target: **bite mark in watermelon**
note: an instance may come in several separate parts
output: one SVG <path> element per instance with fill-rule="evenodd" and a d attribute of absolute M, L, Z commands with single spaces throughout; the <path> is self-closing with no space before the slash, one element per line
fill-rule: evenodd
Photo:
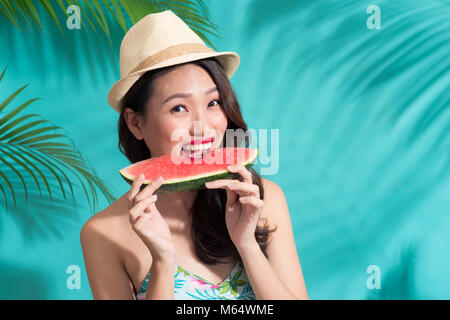
<path fill-rule="evenodd" d="M 234 164 L 239 164 L 249 168 L 256 161 L 259 151 L 258 149 L 244 148 L 220 148 L 214 149 L 202 159 L 199 159 L 200 163 L 192 162 L 186 163 L 186 159 L 169 154 L 162 156 L 148 159 L 137 162 L 119 170 L 122 177 L 131 185 L 136 178 L 143 172 L 145 178 L 141 190 L 154 180 L 161 176 L 164 178 L 163 184 L 153 193 L 158 194 L 205 189 L 205 182 L 221 179 L 238 179 L 241 174 L 228 171 L 227 167 Z"/>

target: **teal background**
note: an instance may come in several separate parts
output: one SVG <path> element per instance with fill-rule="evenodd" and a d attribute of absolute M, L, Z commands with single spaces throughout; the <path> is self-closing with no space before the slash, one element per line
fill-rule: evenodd
<path fill-rule="evenodd" d="M 217 50 L 239 52 L 242 62 L 231 81 L 236 91 L 249 128 L 280 129 L 280 167 L 277 174 L 265 177 L 282 186 L 288 202 L 298 251 L 310 299 L 449 299 L 450 295 L 450 231 L 449 129 L 450 125 L 450 2 L 445 0 L 347 1 L 262 1 L 223 0 L 210 2 L 211 20 L 219 26 L 221 38 L 211 38 Z M 111 86 L 119 77 L 118 50 L 123 33 L 118 27 L 112 31 L 111 45 L 104 36 L 74 29 L 65 40 L 51 21 L 44 21 L 45 31 L 18 31 L 3 18 L 0 31 L 0 70 L 7 64 L 8 68 L 0 87 L 0 101 L 26 83 L 31 83 L 14 103 L 18 104 L 35 97 L 43 98 L 26 109 L 64 128 L 79 150 L 118 197 L 129 189 L 116 170 L 129 164 L 118 149 L 116 127 L 118 116 L 107 104 L 106 96 Z M 31 209 L 18 216 L 4 212 L 0 215 L 0 299 L 92 299 L 78 237 L 81 227 L 88 218 L 108 205 L 102 196 L 97 210 L 91 210 L 82 192 L 77 190 L 78 208 L 57 210 Z M 66 268 L 77 264 L 81 269 L 81 290 L 68 290 Z M 368 6 L 374 4 L 381 8 L 381 29 L 369 30 L 366 25 Z M 370 264 L 380 266 L 382 288 L 369 290 L 366 284 Z"/>

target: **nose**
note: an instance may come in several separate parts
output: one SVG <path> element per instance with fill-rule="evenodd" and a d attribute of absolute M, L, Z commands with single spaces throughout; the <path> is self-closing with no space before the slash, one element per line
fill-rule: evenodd
<path fill-rule="evenodd" d="M 211 119 L 209 119 L 205 112 L 201 110 L 197 110 L 193 112 L 192 113 L 192 117 L 190 129 L 190 133 L 191 137 L 197 138 L 201 138 L 206 136 L 208 132 L 212 131 L 213 127 L 212 124 Z"/>

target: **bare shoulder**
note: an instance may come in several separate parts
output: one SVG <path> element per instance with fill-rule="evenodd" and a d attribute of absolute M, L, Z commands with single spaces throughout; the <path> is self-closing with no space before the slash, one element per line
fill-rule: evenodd
<path fill-rule="evenodd" d="M 134 299 L 134 294 L 133 284 L 124 267 L 124 262 L 122 253 L 127 245 L 127 216 L 122 209 L 122 197 L 108 207 L 92 216 L 83 226 L 80 233 L 80 240 L 84 258 L 85 266 L 92 293 L 94 299 Z"/>
<path fill-rule="evenodd" d="M 86 221 L 81 230 L 81 233 L 84 235 L 88 234 L 94 230 L 95 230 L 99 231 L 108 227 L 114 219 L 113 218 L 113 214 L 115 202 L 120 201 L 120 198 L 103 210 L 96 213 Z"/>
<path fill-rule="evenodd" d="M 285 214 L 289 214 L 287 210 L 287 204 L 285 195 L 281 187 L 276 183 L 270 180 L 261 177 L 263 185 L 264 191 L 264 206 L 261 215 L 262 218 L 267 218 L 271 222 L 276 224 L 280 217 L 280 211 L 284 211 Z"/>
<path fill-rule="evenodd" d="M 261 178 L 263 185 L 265 191 L 268 191 L 272 193 L 275 192 L 282 192 L 282 190 L 280 186 L 276 183 L 268 179 L 261 177 Z"/>
<path fill-rule="evenodd" d="M 124 233 L 123 222 L 124 218 L 123 211 L 123 196 L 114 202 L 102 211 L 98 212 L 86 221 L 81 230 L 80 235 L 80 239 L 82 246 L 88 242 L 96 242 L 101 241 L 104 245 L 110 247 L 107 249 L 112 249 L 116 246 L 114 244 L 118 242 L 120 235 Z"/>
<path fill-rule="evenodd" d="M 261 217 L 265 217 L 271 224 L 276 226 L 276 230 L 272 236 L 272 238 L 267 247 L 267 254 L 270 262 L 280 279 L 294 296 L 298 299 L 308 299 L 308 295 L 306 289 L 295 241 L 294 232 L 286 198 L 284 192 L 280 186 L 272 181 L 262 178 L 264 190 L 264 205 L 262 210 Z"/>

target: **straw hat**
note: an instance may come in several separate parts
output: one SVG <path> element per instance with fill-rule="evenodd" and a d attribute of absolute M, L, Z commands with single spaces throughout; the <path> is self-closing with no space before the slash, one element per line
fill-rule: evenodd
<path fill-rule="evenodd" d="M 178 64 L 210 57 L 214 57 L 222 67 L 229 79 L 234 74 L 240 62 L 240 58 L 238 54 L 234 52 L 217 52 L 207 46 L 196 33 L 185 24 L 186 23 L 170 10 L 149 14 L 140 20 L 128 30 L 121 43 L 120 52 L 120 69 L 121 79 L 112 86 L 108 95 L 108 101 L 112 108 L 120 114 L 120 101 L 135 82 L 147 71 Z"/>

